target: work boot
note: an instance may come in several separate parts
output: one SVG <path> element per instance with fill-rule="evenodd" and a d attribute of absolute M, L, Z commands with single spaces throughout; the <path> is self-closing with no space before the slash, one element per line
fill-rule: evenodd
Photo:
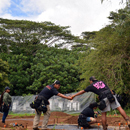
<path fill-rule="evenodd" d="M 107 125 L 103 125 L 103 130 L 107 130 Z"/>
<path fill-rule="evenodd" d="M 2 121 L 2 123 L 5 123 L 5 121 Z"/>
<path fill-rule="evenodd" d="M 129 128 L 130 128 L 130 121 L 128 117 L 126 120 Z"/>

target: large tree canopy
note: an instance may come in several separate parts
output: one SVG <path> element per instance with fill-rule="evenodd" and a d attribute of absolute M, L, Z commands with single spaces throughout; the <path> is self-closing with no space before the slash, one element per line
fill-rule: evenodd
<path fill-rule="evenodd" d="M 43 22 L 39 23 L 30 21 L 18 20 L 12 20 L 4 19 L 0 18 L 0 43 L 1 49 L 0 47 L 0 52 L 4 52 L 8 53 L 12 50 L 15 54 L 17 52 L 18 54 L 22 53 L 31 54 L 35 53 L 37 49 L 38 49 L 36 45 L 39 44 L 44 44 L 49 46 L 53 46 L 56 44 L 60 46 L 67 43 L 68 44 L 72 43 L 73 41 L 77 39 L 76 37 L 72 35 L 70 31 L 67 29 L 69 28 L 68 26 L 62 27 L 64 26 L 55 25 L 54 23 L 48 22 Z M 28 46 L 28 48 L 24 48 L 27 46 Z"/>
<path fill-rule="evenodd" d="M 61 87 L 60 92 L 64 93 L 68 93 L 74 91 L 76 91 L 78 87 L 80 79 L 79 78 L 78 68 L 75 64 L 77 60 L 78 60 L 80 55 L 75 51 L 70 51 L 66 49 L 58 49 L 54 47 L 49 47 L 45 45 L 39 45 L 41 49 L 37 50 L 37 53 L 33 56 L 26 56 L 21 53 L 20 55 L 11 53 L 10 54 L 2 53 L 1 52 L 0 56 L 3 60 L 7 61 L 10 67 L 9 70 L 10 71 L 9 78 L 12 96 L 13 95 L 32 94 L 36 94 L 36 92 L 40 92 L 46 85 L 51 84 L 56 80 L 60 80 L 61 84 Z"/>
<path fill-rule="evenodd" d="M 34 80 L 31 86 L 28 87 L 29 90 L 33 90 L 37 91 L 44 86 L 45 86 L 48 84 L 53 83 L 56 79 L 60 80 L 61 84 L 64 87 L 61 87 L 61 92 L 66 93 L 72 92 L 73 91 L 77 89 L 79 82 L 79 78 L 78 69 L 79 68 L 74 65 L 78 59 L 79 56 L 78 56 L 77 52 L 69 51 L 66 49 L 62 49 L 50 48 L 44 47 L 44 49 L 38 51 L 34 59 L 33 58 L 33 63 L 31 63 L 31 67 L 30 70 L 27 71 L 32 74 L 31 76 L 31 80 Z"/>
<path fill-rule="evenodd" d="M 71 91 L 76 91 L 80 80 L 79 78 L 78 67 L 75 66 L 76 61 L 79 59 L 80 54 L 79 51 L 87 50 L 81 47 L 83 46 L 75 47 L 74 51 L 70 51 L 66 49 L 59 49 L 62 45 L 66 44 L 70 44 L 74 42 L 74 41 L 78 43 L 80 41 L 84 42 L 77 37 L 73 36 L 68 29 L 69 27 L 65 27 L 54 24 L 50 22 L 45 22 L 39 23 L 30 21 L 16 20 L 0 19 L 0 47 L 1 45 L 0 52 L 0 56 L 3 60 L 8 62 L 9 66 L 9 78 L 11 90 L 12 95 L 33 94 L 40 91 L 45 86 L 54 82 L 56 79 L 61 81 L 62 86 L 60 91 L 64 93 L 73 92 Z M 76 48 L 80 49 L 77 53 Z"/>

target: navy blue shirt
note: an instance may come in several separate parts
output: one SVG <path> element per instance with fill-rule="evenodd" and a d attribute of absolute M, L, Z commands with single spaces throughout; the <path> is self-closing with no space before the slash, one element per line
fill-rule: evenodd
<path fill-rule="evenodd" d="M 85 89 L 84 90 L 84 91 L 89 92 L 93 92 L 98 95 L 100 96 L 102 92 L 109 89 L 109 87 L 102 81 L 98 81 L 98 80 L 94 82 Z"/>
<path fill-rule="evenodd" d="M 87 117 L 94 117 L 94 110 L 92 108 L 88 107 L 87 107 L 80 113 L 86 116 Z"/>
<path fill-rule="evenodd" d="M 46 100 L 50 99 L 53 95 L 57 95 L 59 93 L 56 88 L 52 85 L 47 85 L 47 86 L 43 88 L 43 89 L 39 94 L 39 96 L 43 96 Z"/>

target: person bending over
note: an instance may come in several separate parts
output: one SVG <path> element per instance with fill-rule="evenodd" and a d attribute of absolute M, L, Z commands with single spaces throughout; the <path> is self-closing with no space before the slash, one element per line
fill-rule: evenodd
<path fill-rule="evenodd" d="M 44 114 L 44 117 L 42 125 L 42 130 L 47 129 L 47 124 L 51 113 L 49 105 L 49 101 L 48 100 L 54 95 L 61 96 L 59 97 L 65 98 L 69 100 L 71 100 L 71 97 L 68 97 L 58 92 L 57 89 L 61 88 L 60 87 L 60 81 L 56 80 L 52 85 L 48 85 L 45 87 L 43 89 L 39 94 L 37 98 L 39 100 L 43 100 L 47 108 L 47 110 Z M 41 112 L 39 112 L 35 111 L 35 115 L 33 123 L 33 130 L 39 130 L 38 127 L 39 122 L 40 120 Z"/>

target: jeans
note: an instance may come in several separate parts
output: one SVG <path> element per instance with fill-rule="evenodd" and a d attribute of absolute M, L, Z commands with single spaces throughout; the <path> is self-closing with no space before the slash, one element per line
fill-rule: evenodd
<path fill-rule="evenodd" d="M 3 113 L 2 122 L 4 123 L 6 118 L 8 115 L 9 109 L 8 111 Z"/>
<path fill-rule="evenodd" d="M 10 110 L 7 111 L 3 113 L 2 122 L 5 123 L 5 120 L 8 115 L 9 111 Z M 10 104 L 9 107 L 10 109 Z"/>
<path fill-rule="evenodd" d="M 88 117 L 86 118 L 87 122 L 91 122 L 90 117 Z"/>

